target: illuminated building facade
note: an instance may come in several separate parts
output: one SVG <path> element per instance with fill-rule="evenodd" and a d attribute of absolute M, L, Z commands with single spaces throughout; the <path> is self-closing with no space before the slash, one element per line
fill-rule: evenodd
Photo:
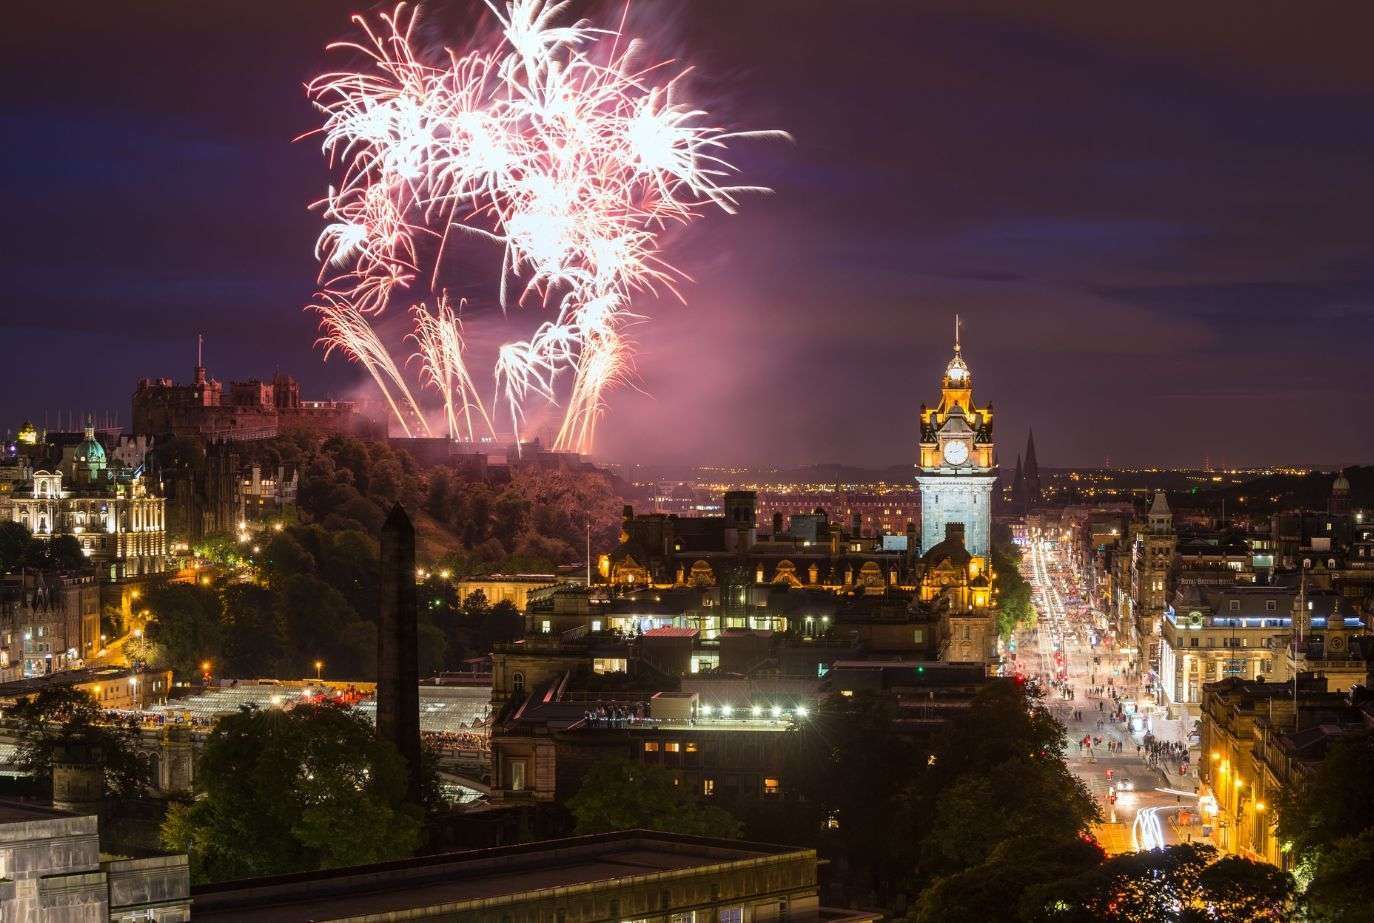
<path fill-rule="evenodd" d="M 601 579 L 618 586 L 681 586 L 709 588 L 716 592 L 717 604 L 726 608 L 750 606 L 754 589 L 778 585 L 800 588 L 823 588 L 877 596 L 891 589 L 914 586 L 914 556 L 906 549 L 885 548 L 874 538 L 861 538 L 830 522 L 826 513 L 792 517 L 789 533 L 759 535 L 755 491 L 728 491 L 723 498 L 723 516 L 687 517 L 659 514 L 635 515 L 632 508 L 625 507 L 620 546 L 600 560 Z"/>
<path fill-rule="evenodd" d="M 1173 569 L 1178 539 L 1173 524 L 1173 515 L 1163 491 L 1157 491 L 1149 511 L 1146 523 L 1135 528 L 1133 545 L 1131 581 L 1138 656 L 1141 660 L 1142 672 L 1155 670 L 1159 663 L 1162 622 L 1169 598 L 1171 573 Z"/>
<path fill-rule="evenodd" d="M 991 543 L 992 496 L 997 477 L 991 405 L 980 408 L 974 404 L 970 370 L 962 356 L 957 321 L 954 354 L 943 377 L 941 400 L 935 408 L 920 407 L 920 440 L 917 482 L 920 488 L 921 548 L 927 551 L 945 539 L 950 525 L 961 524 L 967 551 L 973 556 L 988 557 Z"/>
<path fill-rule="evenodd" d="M 23 480 L 13 484 L 9 493 L 0 496 L 0 519 L 23 524 L 39 540 L 61 535 L 73 535 L 100 575 L 113 579 L 163 572 L 167 553 L 165 502 L 139 470 L 108 465 L 105 449 L 95 437 L 94 428 L 88 424 L 81 444 L 65 449 L 62 463 L 57 468 L 32 470 Z"/>
<path fill-rule="evenodd" d="M 947 537 L 926 551 L 920 562 L 919 610 L 930 616 L 934 654 L 942 661 L 990 664 L 997 661 L 995 617 L 993 611 L 995 577 L 987 557 L 973 554 L 965 547 L 963 523 L 947 523 Z"/>

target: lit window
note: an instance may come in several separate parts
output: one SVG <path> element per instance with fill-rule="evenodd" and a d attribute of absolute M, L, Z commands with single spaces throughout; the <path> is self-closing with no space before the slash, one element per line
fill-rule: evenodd
<path fill-rule="evenodd" d="M 675 753 L 680 752 L 681 746 L 679 742 L 673 741 L 669 741 L 664 744 L 664 751 Z"/>
<path fill-rule="evenodd" d="M 696 742 L 690 742 L 690 741 L 685 744 L 685 751 L 689 753 L 694 753 L 698 752 L 698 746 Z"/>
<path fill-rule="evenodd" d="M 644 752 L 658 752 L 660 748 L 658 741 L 646 741 L 644 744 Z"/>
<path fill-rule="evenodd" d="M 703 780 L 703 795 L 710 796 L 714 794 L 715 786 L 715 779 L 708 778 Z"/>
<path fill-rule="evenodd" d="M 780 789 L 778 778 L 764 778 L 763 783 L 763 790 L 765 795 L 777 795 Z"/>

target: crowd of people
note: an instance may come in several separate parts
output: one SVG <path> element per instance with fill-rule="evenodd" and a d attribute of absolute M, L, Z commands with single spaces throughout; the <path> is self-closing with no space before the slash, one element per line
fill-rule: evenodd
<path fill-rule="evenodd" d="M 589 727 L 598 728 L 621 728 L 645 725 L 652 726 L 656 723 L 649 713 L 649 705 L 645 701 L 631 705 L 601 704 L 584 712 L 584 720 Z"/>
<path fill-rule="evenodd" d="M 490 735 L 484 731 L 475 730 L 441 731 L 422 731 L 422 740 L 439 749 L 450 750 L 473 750 L 488 751 L 490 747 Z"/>
<path fill-rule="evenodd" d="M 1137 751 L 1143 754 L 1147 762 L 1152 766 L 1160 767 L 1173 766 L 1177 774 L 1185 776 L 1189 774 L 1190 766 L 1189 750 L 1185 744 L 1177 741 L 1165 741 L 1156 739 L 1152 734 L 1146 734 L 1141 745 L 1137 747 Z"/>

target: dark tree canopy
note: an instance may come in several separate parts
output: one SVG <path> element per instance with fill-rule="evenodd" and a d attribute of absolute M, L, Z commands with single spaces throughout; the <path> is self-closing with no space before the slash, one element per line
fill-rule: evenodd
<path fill-rule="evenodd" d="M 104 713 L 93 697 L 73 687 L 49 686 L 30 699 L 17 704 L 10 709 L 8 717 L 17 723 L 18 745 L 16 760 L 17 767 L 50 784 L 54 760 L 76 757 L 81 759 L 96 758 L 103 767 L 107 792 L 124 797 L 143 795 L 152 781 L 148 762 L 138 747 L 138 726 L 136 721 L 116 719 Z"/>
<path fill-rule="evenodd" d="M 247 710 L 221 720 L 209 737 L 198 763 L 195 801 L 172 808 L 162 830 L 166 847 L 189 854 L 196 881 L 218 881 L 382 861 L 411 855 L 420 843 L 420 810 L 404 803 L 406 784 L 404 762 L 393 746 L 377 737 L 370 723 L 355 712 L 330 705 L 299 705 L 291 709 Z"/>
<path fill-rule="evenodd" d="M 739 821 L 723 808 L 701 802 L 682 786 L 676 784 L 671 771 L 620 758 L 611 758 L 597 762 L 585 773 L 578 791 L 566 804 L 576 822 L 576 833 L 583 834 L 638 828 L 694 835 L 730 838 L 738 837 L 741 829 Z"/>
<path fill-rule="evenodd" d="M 1333 743 L 1322 763 L 1304 785 L 1288 793 L 1280 806 L 1278 835 L 1288 843 L 1311 882 L 1302 898 L 1305 912 L 1314 920 L 1358 919 L 1370 912 L 1370 881 L 1374 881 L 1374 770 L 1374 732 L 1364 731 Z"/>

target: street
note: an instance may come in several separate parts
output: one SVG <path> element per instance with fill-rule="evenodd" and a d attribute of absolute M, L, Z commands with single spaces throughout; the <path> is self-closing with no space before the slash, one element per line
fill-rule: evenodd
<path fill-rule="evenodd" d="M 1155 848 L 1198 837 L 1199 828 L 1177 824 L 1197 817 L 1194 784 L 1178 771 L 1190 754 L 1181 747 L 1176 756 L 1157 756 L 1153 766 L 1147 750 L 1147 724 L 1138 713 L 1144 698 L 1126 658 L 1104 640 L 1105 619 L 1085 601 L 1083 583 L 1070 561 L 1064 541 L 1036 536 L 1023 549 L 1022 572 L 1031 586 L 1039 624 L 1016 633 L 1014 662 L 1018 673 L 1037 680 L 1045 692 L 1046 705 L 1065 726 L 1067 763 L 1098 802 L 1104 819 L 1094 831 L 1108 853 Z"/>

